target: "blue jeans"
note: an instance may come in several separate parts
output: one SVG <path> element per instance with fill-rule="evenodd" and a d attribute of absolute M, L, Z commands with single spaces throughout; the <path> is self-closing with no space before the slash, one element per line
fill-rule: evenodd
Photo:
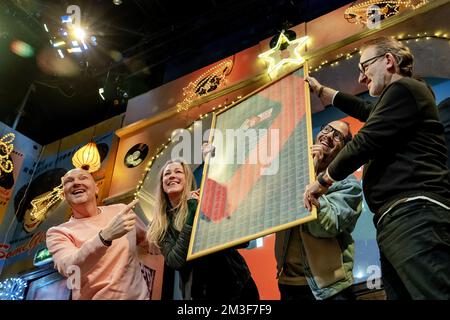
<path fill-rule="evenodd" d="M 450 299 L 450 211 L 427 200 L 418 200 L 399 205 L 389 212 L 377 226 L 377 240 L 380 250 L 381 263 L 383 282 L 388 299 L 439 299 L 446 300 Z"/>
<path fill-rule="evenodd" d="M 316 300 L 309 286 L 307 285 L 286 285 L 278 283 L 280 294 L 280 300 L 285 300 L 283 301 L 289 300 L 293 301 L 306 300 Z M 356 300 L 356 297 L 352 290 L 352 286 L 345 289 L 332 296 L 327 298 L 326 300 Z"/>

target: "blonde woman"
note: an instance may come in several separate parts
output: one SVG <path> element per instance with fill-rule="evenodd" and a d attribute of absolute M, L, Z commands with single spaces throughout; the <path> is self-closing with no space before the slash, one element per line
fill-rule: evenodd
<path fill-rule="evenodd" d="M 198 192 L 194 191 L 195 185 L 193 174 L 189 166 L 182 160 L 170 160 L 161 168 L 155 216 L 148 230 L 147 237 L 150 244 L 159 247 L 165 259 L 166 264 L 180 273 L 182 295 L 184 300 L 259 300 L 259 295 L 255 284 L 245 261 L 235 248 L 228 249 L 187 262 L 186 260 L 191 232 L 198 201 Z"/>

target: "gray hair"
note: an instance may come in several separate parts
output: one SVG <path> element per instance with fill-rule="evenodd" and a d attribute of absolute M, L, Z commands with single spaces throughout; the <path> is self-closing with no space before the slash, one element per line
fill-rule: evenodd
<path fill-rule="evenodd" d="M 363 50 L 369 47 L 374 47 L 379 55 L 381 55 L 384 53 L 391 53 L 395 57 L 399 70 L 399 74 L 403 76 L 412 77 L 413 71 L 413 67 L 414 57 L 410 49 L 405 45 L 399 41 L 392 38 L 384 37 L 380 37 L 375 39 L 370 40 L 364 43 L 361 50 Z"/>

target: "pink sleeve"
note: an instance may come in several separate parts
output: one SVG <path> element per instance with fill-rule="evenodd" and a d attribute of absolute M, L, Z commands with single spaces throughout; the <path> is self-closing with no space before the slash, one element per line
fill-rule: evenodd
<path fill-rule="evenodd" d="M 98 235 L 96 235 L 87 241 L 79 248 L 75 246 L 70 237 L 64 230 L 64 228 L 53 227 L 48 230 L 46 236 L 46 243 L 49 251 L 52 255 L 55 266 L 60 274 L 68 277 L 72 274 L 74 266 L 79 267 L 82 274 L 89 272 L 95 265 L 100 258 L 105 254 L 108 247 L 102 243 Z"/>

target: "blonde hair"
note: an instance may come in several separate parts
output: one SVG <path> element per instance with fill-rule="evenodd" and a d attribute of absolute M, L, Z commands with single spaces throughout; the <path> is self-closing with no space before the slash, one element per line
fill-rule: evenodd
<path fill-rule="evenodd" d="M 374 47 L 379 55 L 386 53 L 391 53 L 395 58 L 398 66 L 398 70 L 399 74 L 403 76 L 412 77 L 413 71 L 413 67 L 414 57 L 410 49 L 400 41 L 391 38 L 385 37 L 380 37 L 368 41 L 363 44 L 361 51 L 369 47 Z"/>
<path fill-rule="evenodd" d="M 190 192 L 195 189 L 195 180 L 190 166 L 182 159 L 168 160 L 161 169 L 159 175 L 159 184 L 157 190 L 157 198 L 155 208 L 155 214 L 147 232 L 147 239 L 150 245 L 155 245 L 159 248 L 165 236 L 169 226 L 168 208 L 170 207 L 168 197 L 163 188 L 163 175 L 164 171 L 169 164 L 178 163 L 182 166 L 185 176 L 185 187 L 182 193 L 179 204 L 174 208 L 171 211 L 174 216 L 173 219 L 173 225 L 176 230 L 181 231 L 186 221 L 188 210 L 187 200 L 189 200 Z"/>

